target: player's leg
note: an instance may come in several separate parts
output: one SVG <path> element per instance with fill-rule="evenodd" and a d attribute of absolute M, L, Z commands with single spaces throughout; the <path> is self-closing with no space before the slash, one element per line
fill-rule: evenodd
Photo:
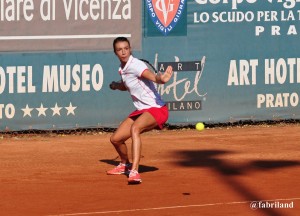
<path fill-rule="evenodd" d="M 154 129 L 157 125 L 157 123 L 154 117 L 148 112 L 145 112 L 137 118 L 134 122 L 131 127 L 132 149 L 132 169 L 134 170 L 138 170 L 141 153 L 141 133 Z"/>
<path fill-rule="evenodd" d="M 110 141 L 113 145 L 118 153 L 121 159 L 121 163 L 129 163 L 128 153 L 126 143 L 125 145 L 125 141 L 129 139 L 131 137 L 131 133 L 130 129 L 134 122 L 134 120 L 130 118 L 126 118 L 119 126 L 118 128 L 113 134 L 110 139 Z"/>
<path fill-rule="evenodd" d="M 131 184 L 137 184 L 142 182 L 140 175 L 138 172 L 139 164 L 141 153 L 141 136 L 140 138 L 141 133 L 148 131 L 156 127 L 157 123 L 155 119 L 150 113 L 146 112 L 145 112 L 137 118 L 134 122 L 131 127 L 132 148 L 132 153 L 133 161 L 132 168 L 129 174 L 128 183 Z"/>

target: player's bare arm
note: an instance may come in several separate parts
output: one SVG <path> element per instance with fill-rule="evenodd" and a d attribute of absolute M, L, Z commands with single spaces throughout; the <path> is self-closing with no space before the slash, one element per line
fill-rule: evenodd
<path fill-rule="evenodd" d="M 122 81 L 118 81 L 118 82 L 113 81 L 109 86 L 112 90 L 114 90 L 127 91 L 127 89 L 123 82 Z"/>
<path fill-rule="evenodd" d="M 152 73 L 150 70 L 146 70 L 142 73 L 142 77 L 150 80 L 154 82 L 159 84 L 163 84 L 169 81 L 173 74 L 173 70 L 171 66 L 168 66 L 165 72 L 164 73 L 160 73 L 160 72 L 157 74 Z"/>

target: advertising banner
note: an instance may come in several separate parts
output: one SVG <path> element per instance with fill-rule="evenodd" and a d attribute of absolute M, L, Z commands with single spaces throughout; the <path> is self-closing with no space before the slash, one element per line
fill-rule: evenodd
<path fill-rule="evenodd" d="M 111 50 L 111 38 L 122 35 L 132 39 L 132 42 L 136 49 L 141 49 L 141 1 L 121 0 L 26 0 L 24 1 L 0 1 L 0 21 L 1 25 L 0 30 L 0 51 L 56 51 L 77 50 L 81 51 L 94 50 Z"/>
<path fill-rule="evenodd" d="M 231 1 L 199 0 L 145 0 L 141 1 L 121 0 L 47 0 L 42 1 L 28 0 L 24 1 L 0 1 L 0 131 L 38 129 L 43 130 L 100 127 L 115 127 L 134 109 L 129 92 L 111 91 L 108 84 L 121 79 L 118 73 L 119 61 L 113 52 L 112 43 L 116 36 L 126 36 L 130 40 L 134 56 L 148 60 L 162 73 L 169 64 L 173 67 L 174 73 L 170 81 L 163 85 L 157 85 L 157 89 L 166 102 L 170 112 L 168 123 L 178 125 L 198 122 L 217 123 L 251 120 L 256 121 L 290 119 L 300 119 L 300 53 L 300 21 L 299 0 L 235 0 Z"/>
<path fill-rule="evenodd" d="M 170 123 L 186 123 L 202 121 L 207 122 L 231 122 L 243 120 L 251 120 L 255 121 L 266 120 L 299 119 L 300 115 L 299 93 L 300 73 L 299 43 L 300 35 L 300 20 L 299 1 L 266 0 L 224 1 L 201 0 L 185 1 L 153 1 L 146 1 L 147 14 L 145 24 L 146 39 L 143 45 L 144 55 L 161 62 L 165 61 L 172 62 L 176 71 L 173 78 L 173 82 L 164 85 L 160 90 L 165 99 L 169 101 L 169 108 L 171 113 Z M 199 67 L 189 68 L 184 66 L 198 62 Z M 176 36 L 176 32 L 181 32 L 180 36 Z M 180 26 L 180 22 L 188 23 Z M 166 65 L 158 63 L 158 67 Z"/>

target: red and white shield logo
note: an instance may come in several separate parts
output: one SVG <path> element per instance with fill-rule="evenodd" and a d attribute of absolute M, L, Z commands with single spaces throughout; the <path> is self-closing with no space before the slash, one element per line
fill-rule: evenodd
<path fill-rule="evenodd" d="M 164 26 L 164 27 L 168 27 L 172 22 L 174 19 L 179 7 L 180 0 L 153 0 L 154 10 L 157 16 L 160 21 Z"/>
<path fill-rule="evenodd" d="M 186 0 L 145 0 L 147 8 L 148 8 L 149 14 L 153 22 L 158 29 L 165 35 L 167 35 L 175 26 L 178 22 L 183 12 L 185 6 Z"/>

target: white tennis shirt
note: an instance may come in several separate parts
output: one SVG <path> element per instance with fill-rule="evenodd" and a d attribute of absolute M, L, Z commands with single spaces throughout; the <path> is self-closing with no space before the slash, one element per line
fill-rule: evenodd
<path fill-rule="evenodd" d="M 151 80 L 146 79 L 141 76 L 144 71 L 148 68 L 146 64 L 142 61 L 136 58 L 131 55 L 129 59 L 124 68 L 119 67 L 119 73 L 121 76 L 123 82 L 126 87 L 131 95 L 133 103 L 137 110 L 147 109 L 153 107 L 161 107 L 165 105 L 165 102 L 161 98 L 161 97 L 158 93 L 156 88 L 154 84 Z"/>

